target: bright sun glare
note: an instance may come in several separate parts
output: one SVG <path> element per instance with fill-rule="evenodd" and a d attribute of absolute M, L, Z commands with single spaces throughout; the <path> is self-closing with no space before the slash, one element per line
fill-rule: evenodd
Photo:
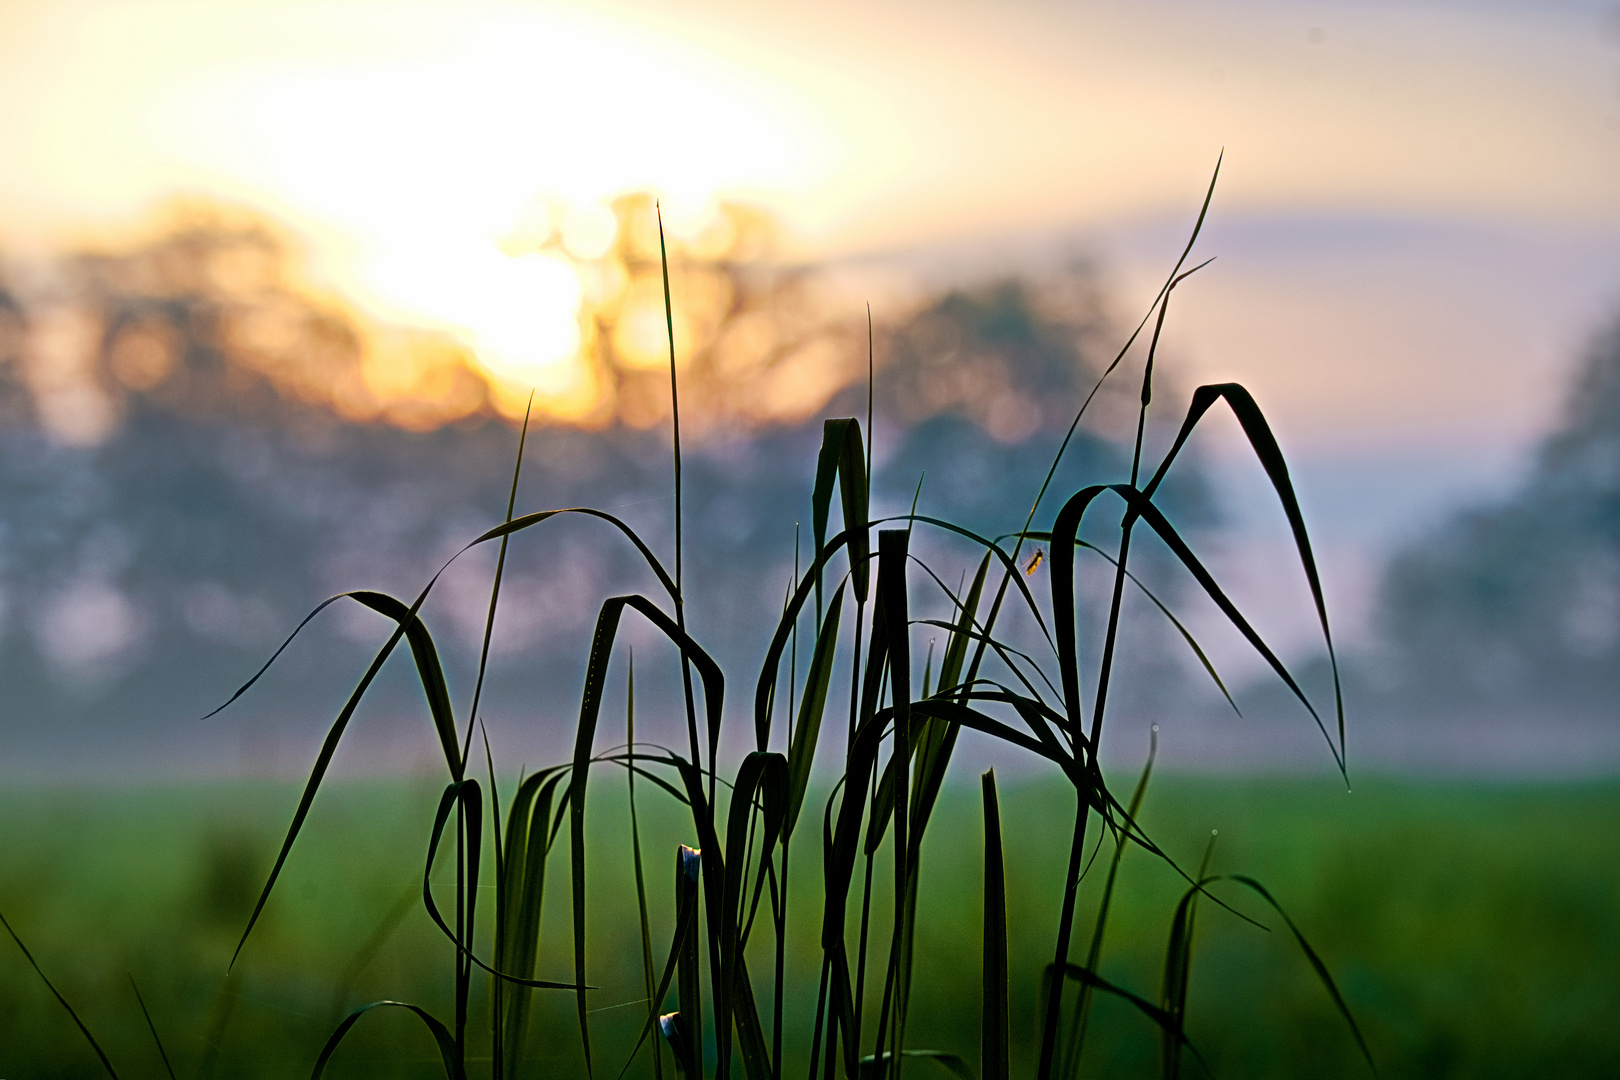
<path fill-rule="evenodd" d="M 520 414 L 530 387 L 553 415 L 583 417 L 597 402 L 582 272 L 614 243 L 613 199 L 630 191 L 658 192 L 672 237 L 693 237 L 714 221 L 722 200 L 801 205 L 839 157 L 823 117 L 798 89 L 760 77 L 757 56 L 713 29 L 597 8 L 274 2 L 212 5 L 166 0 L 136 6 L 69 0 L 60 7 L 22 8 L 5 26 L 15 62 L 0 69 L 0 93 L 39 104 L 27 114 L 0 109 L 0 145 L 30 146 L 39 206 L 66 221 L 123 219 L 164 192 L 189 191 L 262 209 L 303 235 L 317 281 L 382 321 L 447 333 L 474 356 L 502 412 Z M 31 66 L 25 53 L 63 58 L 50 68 Z M 9 198 L 13 230 L 22 200 Z"/>
<path fill-rule="evenodd" d="M 374 312 L 447 331 L 469 346 L 496 390 L 497 406 L 510 413 L 533 387 L 546 411 L 563 416 L 584 414 L 596 400 L 589 367 L 580 358 L 582 285 L 573 260 L 597 258 L 613 241 L 614 220 L 605 201 L 632 187 L 660 191 L 672 232 L 691 232 L 724 194 L 768 190 L 801 170 L 812 140 L 781 125 L 782 110 L 731 83 L 722 67 L 696 67 L 646 38 L 549 13 L 491 17 L 473 22 L 431 51 L 371 64 L 240 72 L 206 99 L 210 110 L 235 117 L 244 136 L 235 148 L 248 175 L 260 176 L 315 229 L 342 227 L 353 255 L 324 268 L 340 286 Z M 555 231 L 562 251 L 536 252 L 530 238 Z"/>
<path fill-rule="evenodd" d="M 673 236 L 697 236 L 727 199 L 777 211 L 796 253 L 817 256 L 905 248 L 954 236 L 1182 214 L 1222 144 L 1230 149 L 1220 205 L 1223 214 L 1457 216 L 1611 227 L 1617 218 L 1613 95 L 1611 50 L 1576 17 L 1494 4 L 1481 15 L 1442 5 L 1289 5 L 1250 0 L 1212 7 L 1173 1 L 1052 5 L 900 2 L 761 5 L 725 0 L 698 5 L 530 0 L 21 0 L 0 6 L 0 224 L 7 250 L 134 218 L 169 193 L 192 192 L 259 209 L 303 235 L 319 283 L 387 323 L 448 334 L 473 354 L 508 416 L 535 386 L 545 411 L 582 418 L 602 399 L 590 358 L 591 263 L 612 240 L 611 200 L 626 192 L 658 192 Z M 657 328 L 637 296 L 620 353 L 633 363 Z M 403 370 L 368 374 L 396 389 L 410 382 Z"/>

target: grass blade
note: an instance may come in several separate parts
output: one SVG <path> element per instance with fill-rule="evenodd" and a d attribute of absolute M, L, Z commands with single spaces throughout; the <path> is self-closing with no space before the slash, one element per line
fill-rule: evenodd
<path fill-rule="evenodd" d="M 413 1004 L 389 1000 L 371 1002 L 355 1010 L 342 1021 L 324 1045 L 312 1071 L 311 1080 L 319 1080 L 341 1041 L 361 1018 L 375 1009 L 386 1007 L 402 1008 L 410 1012 L 421 1020 L 432 1036 L 440 1053 L 445 1073 L 449 1080 L 465 1080 L 466 1076 L 455 1040 L 443 1023 L 421 1008 Z"/>
<path fill-rule="evenodd" d="M 701 1080 L 703 1074 L 702 1019 L 698 941 L 695 930 L 680 936 L 677 971 L 678 1028 L 684 1045 L 678 1045 L 672 1040 L 672 1048 L 687 1080 Z M 676 893 L 678 920 L 682 912 L 695 927 L 702 857 L 699 851 L 683 845 L 677 851 L 676 874 Z"/>
<path fill-rule="evenodd" d="M 1371 1071 L 1376 1075 L 1377 1066 L 1369 1048 L 1348 1006 L 1325 964 L 1291 918 L 1265 887 L 1258 881 L 1245 875 L 1228 875 L 1227 879 L 1243 885 L 1255 892 L 1282 918 L 1347 1025 Z"/>
<path fill-rule="evenodd" d="M 802 807 L 813 763 L 834 664 L 845 588 L 840 584 L 833 597 L 820 631 L 810 665 L 788 755 L 789 787 L 785 831 L 791 835 Z"/>
<path fill-rule="evenodd" d="M 501 538 L 479 658 L 474 691 L 468 715 L 468 727 L 467 741 L 462 744 L 461 755 L 464 761 L 469 754 L 472 725 L 477 722 L 478 710 L 487 669 L 488 659 L 510 535 L 506 534 Z M 532 408 L 534 393 L 531 389 L 523 421 L 504 521 L 508 524 L 512 521 Z M 499 805 L 492 790 L 492 805 Z"/>
<path fill-rule="evenodd" d="M 1285 459 L 1264 415 L 1247 390 L 1238 383 L 1203 385 L 1195 391 L 1186 417 L 1175 441 L 1144 492 L 1147 497 L 1151 498 L 1197 423 L 1217 401 L 1225 401 L 1239 422 L 1283 507 L 1310 590 L 1330 662 L 1334 686 L 1338 741 L 1336 756 L 1342 773 L 1346 773 L 1344 716 L 1341 681 L 1317 565 Z"/>
<path fill-rule="evenodd" d="M 647 901 L 635 787 L 636 770 L 631 768 L 627 770 L 628 797 L 631 827 L 632 853 L 642 950 L 644 983 L 648 998 L 648 1023 L 656 1022 L 660 1005 L 655 988 L 656 978 L 652 949 L 649 910 Z M 634 659 L 632 651 L 628 659 L 626 694 L 626 739 L 628 752 L 633 756 L 636 750 L 635 727 L 635 692 Z M 662 1080 L 662 1050 L 656 1039 L 653 1046 L 655 1080 Z"/>
<path fill-rule="evenodd" d="M 1175 1020 L 1166 1010 L 1150 1001 L 1101 977 L 1091 970 L 1071 962 L 1065 966 L 1065 977 L 1081 983 L 1082 985 L 1118 998 L 1130 1004 L 1146 1017 L 1157 1025 L 1161 1031 L 1176 1029 L 1181 1046 L 1192 1053 L 1196 1059 L 1203 1063 L 1202 1055 L 1179 1028 Z"/>
<path fill-rule="evenodd" d="M 851 534 L 849 543 L 851 568 L 857 600 L 864 601 L 867 595 L 869 542 L 867 530 L 869 494 L 859 420 L 848 418 L 825 420 L 823 441 L 819 456 L 812 500 L 812 519 L 818 570 L 824 550 L 833 483 L 837 482 L 841 496 L 845 531 Z"/>
<path fill-rule="evenodd" d="M 526 777 L 516 794 L 507 821 L 506 855 L 498 894 L 496 966 L 499 970 L 526 979 L 532 978 L 538 960 L 547 857 L 549 850 L 547 829 L 552 816 L 554 793 L 563 776 L 557 772 Z M 520 1070 L 531 1001 L 530 987 L 508 985 L 497 977 L 495 987 L 500 1027 L 500 1054 L 503 1076 L 515 1080 Z"/>
<path fill-rule="evenodd" d="M 0 923 L 21 951 L 25 958 L 73 1021 L 100 1061 L 106 1072 L 116 1080 L 118 1074 L 105 1053 L 85 1023 L 67 1000 L 46 975 L 30 951 L 4 916 L 0 913 Z"/>
<path fill-rule="evenodd" d="M 1002 848 L 999 804 L 993 768 L 981 777 L 985 839 L 982 961 L 981 1080 L 1007 1080 L 1010 1074 L 1009 996 L 1010 980 L 1008 962 L 1006 890 Z"/>
<path fill-rule="evenodd" d="M 131 987 L 153 1039 L 167 1074 L 171 1080 L 175 1080 L 175 1073 L 152 1017 L 136 984 L 132 974 L 127 973 Z"/>
<path fill-rule="evenodd" d="M 1092 940 L 1084 967 L 1092 971 L 1098 970 L 1104 936 L 1119 868 L 1126 845 L 1128 833 L 1122 831 L 1119 835 L 1099 903 Z M 1072 1076 L 1077 1073 L 1086 1035 L 1094 987 L 1083 985 L 1076 1011 L 1076 1024 L 1063 1075 Z M 1128 807 L 1128 819 L 1132 822 L 1136 819 L 1151 776 L 1158 746 L 1158 725 L 1152 725 L 1148 757 Z"/>

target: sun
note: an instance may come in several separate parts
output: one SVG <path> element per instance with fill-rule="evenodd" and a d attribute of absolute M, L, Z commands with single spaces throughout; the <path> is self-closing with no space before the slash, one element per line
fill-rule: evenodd
<path fill-rule="evenodd" d="M 195 119 L 212 127 L 227 113 L 241 135 L 232 142 L 232 173 L 255 177 L 273 209 L 299 223 L 331 284 L 375 315 L 449 333 L 465 346 L 490 384 L 499 411 L 520 413 L 531 388 L 543 410 L 569 419 L 588 415 L 598 402 L 601 387 L 585 353 L 590 327 L 582 324 L 586 290 L 578 264 L 599 257 L 613 241 L 612 199 L 629 190 L 657 191 L 672 231 L 695 234 L 727 196 L 758 197 L 791 185 L 815 150 L 814 135 L 791 124 L 791 110 L 719 63 L 698 65 L 666 40 L 557 10 L 495 13 L 457 21 L 432 45 L 384 58 L 223 72 Z M 538 252 L 532 237 L 543 232 L 557 241 Z"/>

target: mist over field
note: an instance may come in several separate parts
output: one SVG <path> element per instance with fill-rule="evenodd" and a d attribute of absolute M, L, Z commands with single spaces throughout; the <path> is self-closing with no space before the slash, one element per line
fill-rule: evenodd
<path fill-rule="evenodd" d="M 165 234 L 121 249 L 12 262 L 4 298 L 4 623 L 0 661 L 25 722 L 8 728 L 5 770 L 10 779 L 298 774 L 387 626 L 346 600 L 318 616 L 250 693 L 220 716 L 200 720 L 249 678 L 323 598 L 354 588 L 379 589 L 409 600 L 458 548 L 501 520 L 521 425 L 450 340 L 390 330 L 304 286 L 296 252 L 271 224 L 232 210 L 196 208 Z M 1421 503 L 1420 528 L 1358 555 L 1387 561 L 1360 572 L 1357 620 L 1341 638 L 1357 759 L 1378 770 L 1592 775 L 1620 758 L 1607 706 L 1620 605 L 1603 449 L 1615 436 L 1613 333 L 1595 338 L 1527 478 L 1458 510 L 1442 498 Z M 773 265 L 757 253 L 695 254 L 677 266 L 677 283 L 724 285 L 683 362 L 693 629 L 717 657 L 751 668 L 793 575 L 795 534 L 803 564 L 820 416 L 867 414 L 864 312 L 840 307 L 836 273 Z M 1018 530 L 1071 417 L 1129 332 L 1117 283 L 1075 256 L 1021 278 L 993 271 L 899 294 L 895 312 L 875 313 L 873 390 L 879 505 L 889 514 L 917 508 L 995 537 Z M 1145 573 L 1228 671 L 1240 718 L 1163 618 L 1139 601 L 1126 662 L 1152 673 L 1114 702 L 1129 719 L 1109 748 L 1127 762 L 1139 756 L 1147 723 L 1163 725 L 1167 759 L 1177 768 L 1319 768 L 1327 762 L 1307 715 L 1162 552 Z M 564 755 L 576 710 L 589 626 L 607 596 L 654 587 L 625 541 L 600 521 L 563 520 L 514 550 L 495 630 L 486 722 L 527 761 Z M 633 353 L 636 312 L 604 308 L 602 376 L 613 393 L 588 421 L 534 418 L 516 511 L 594 505 L 669 547 L 673 512 L 665 378 Z M 1282 522 L 1278 503 L 1252 463 L 1241 499 L 1219 477 L 1246 467 L 1225 448 L 1215 462 L 1189 468 L 1169 503 L 1215 565 Z M 1122 479 L 1128 460 L 1126 409 L 1141 362 L 1135 355 L 1106 381 L 1034 522 L 1040 528 L 1074 487 Z M 431 747 L 417 694 L 404 668 L 386 674 L 339 764 L 366 775 L 414 769 Z M 1225 564 L 1232 593 L 1305 676 L 1315 694 L 1331 689 L 1298 568 L 1276 567 L 1267 590 L 1252 591 L 1253 562 Z M 455 693 L 467 694 L 484 626 L 493 555 L 478 549 L 454 562 L 424 612 L 445 648 Z M 1149 445 L 1162 444 L 1179 418 L 1174 353 L 1162 374 Z M 1331 582 L 1345 510 L 1333 507 L 1316 537 Z M 793 366 L 822 373 L 792 400 L 773 387 L 794 386 Z M 1308 453 L 1294 472 L 1308 498 L 1320 469 Z M 417 374 L 378 381 L 377 352 Z M 1379 492 L 1350 505 L 1378 514 Z M 673 682 L 646 689 L 668 706 Z M 647 273 L 628 247 L 622 265 Z"/>

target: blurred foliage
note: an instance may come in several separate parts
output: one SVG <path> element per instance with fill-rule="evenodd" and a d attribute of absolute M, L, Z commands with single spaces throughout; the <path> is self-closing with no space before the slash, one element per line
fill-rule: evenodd
<path fill-rule="evenodd" d="M 1456 516 L 1399 552 L 1389 567 L 1382 589 L 1380 619 L 1387 651 L 1385 669 L 1394 686 L 1377 688 L 1419 698 L 1424 705 L 1512 716 L 1539 712 L 1610 720 L 1620 653 L 1620 324 L 1598 337 L 1569 391 L 1563 422 L 1539 447 L 1529 475 L 1514 493 Z"/>
<path fill-rule="evenodd" d="M 191 205 L 148 238 L 44 261 L 0 261 L 0 672 L 17 713 L 38 719 L 5 732 L 3 771 L 175 768 L 278 764 L 283 733 L 295 742 L 331 716 L 376 629 L 364 616 L 322 620 L 312 645 L 296 647 L 243 717 L 190 725 L 252 671 L 317 600 L 343 587 L 413 591 L 459 543 L 488 525 L 503 507 L 516 436 L 469 353 L 446 336 L 380 325 L 309 284 L 296 245 L 272 225 L 239 211 Z M 758 648 L 743 629 L 762 602 L 775 607 L 794 561 L 792 522 L 804 520 L 820 424 L 802 418 L 821 406 L 865 417 L 867 349 L 865 309 L 831 289 L 822 271 L 773 263 L 771 222 L 745 207 L 728 206 L 700 231 L 670 240 L 687 468 L 693 615 L 718 654 Z M 890 513 L 907 509 L 922 480 L 921 507 L 992 535 L 1017 528 L 1073 411 L 1108 361 L 1105 289 L 1085 268 L 1038 281 L 1003 281 L 927 297 L 906 312 L 876 312 L 877 508 Z M 585 339 L 618 404 L 594 426 L 541 420 L 532 431 L 519 509 L 591 503 L 612 509 L 651 538 L 668 535 L 667 359 L 635 344 L 654 298 L 664 333 L 653 204 L 638 195 L 617 202 L 595 247 L 571 250 L 567 229 L 545 226 L 519 238 L 529 251 L 562 248 L 588 283 Z M 571 648 L 603 595 L 637 586 L 628 558 L 573 526 L 559 526 L 544 557 L 513 556 L 495 647 L 490 721 L 532 709 L 538 685 L 576 681 L 583 658 Z M 1123 370 L 1066 456 L 1060 486 L 1120 478 L 1131 374 Z M 482 631 L 485 594 L 452 578 L 426 611 L 459 678 Z M 1182 526 L 1210 517 L 1195 469 L 1165 493 Z"/>

